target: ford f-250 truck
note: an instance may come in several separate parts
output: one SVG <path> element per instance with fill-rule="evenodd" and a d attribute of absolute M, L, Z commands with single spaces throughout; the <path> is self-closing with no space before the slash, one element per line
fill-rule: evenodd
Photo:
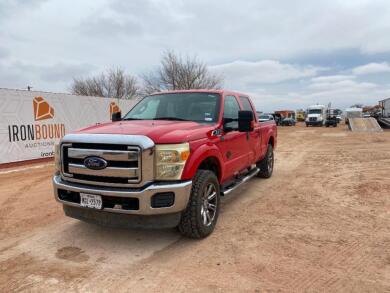
<path fill-rule="evenodd" d="M 220 208 L 220 196 L 226 195 L 242 183 L 255 176 L 268 178 L 272 175 L 274 163 L 274 151 L 277 140 L 277 131 L 274 121 L 259 123 L 254 106 L 247 95 L 223 90 L 189 90 L 157 93 L 144 98 L 122 117 L 120 113 L 113 114 L 112 122 L 93 126 L 65 135 L 56 148 L 55 165 L 57 169 L 53 178 L 55 198 L 62 204 L 66 215 L 77 219 L 109 226 L 142 227 L 176 227 L 183 235 L 193 238 L 204 238 L 213 231 L 217 221 Z"/>

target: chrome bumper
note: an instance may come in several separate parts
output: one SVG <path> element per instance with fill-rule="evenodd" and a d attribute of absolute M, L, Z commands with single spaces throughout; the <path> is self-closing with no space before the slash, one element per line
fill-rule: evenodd
<path fill-rule="evenodd" d="M 60 175 L 54 175 L 53 180 L 54 192 L 56 200 L 62 204 L 82 208 L 80 204 L 69 201 L 64 201 L 59 198 L 59 190 L 70 191 L 80 193 L 80 192 L 85 193 L 101 195 L 104 199 L 104 196 L 128 198 L 137 198 L 139 201 L 139 209 L 135 210 L 125 210 L 120 207 L 108 208 L 103 208 L 102 211 L 117 213 L 133 214 L 140 215 L 153 215 L 174 213 L 182 211 L 186 208 L 190 195 L 192 185 L 192 181 L 188 181 L 177 183 L 155 184 L 150 185 L 143 189 L 124 189 L 103 187 L 89 186 L 68 182 L 61 179 Z M 158 208 L 153 208 L 151 205 L 151 199 L 153 195 L 162 192 L 172 192 L 175 194 L 173 206 Z"/>

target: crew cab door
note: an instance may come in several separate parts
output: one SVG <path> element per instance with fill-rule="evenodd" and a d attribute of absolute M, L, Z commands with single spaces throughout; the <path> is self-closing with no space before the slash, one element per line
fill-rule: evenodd
<path fill-rule="evenodd" d="M 248 158 L 249 149 L 247 142 L 247 134 L 238 131 L 238 111 L 241 110 L 238 102 L 235 96 L 229 95 L 225 96 L 224 103 L 224 107 L 223 118 L 237 120 L 225 124 L 222 136 L 220 137 L 220 141 L 218 145 L 221 151 L 224 161 L 225 168 L 224 169 L 224 176 L 223 180 L 232 178 L 237 173 L 245 168 L 249 165 Z"/>
<path fill-rule="evenodd" d="M 253 105 L 251 103 L 248 97 L 242 96 L 239 97 L 242 107 L 243 110 L 252 111 L 253 113 L 255 126 L 253 131 L 249 132 L 247 135 L 246 143 L 248 148 L 248 156 L 249 164 L 253 164 L 257 161 L 260 156 L 262 152 L 261 135 L 261 128 L 256 116 Z"/>

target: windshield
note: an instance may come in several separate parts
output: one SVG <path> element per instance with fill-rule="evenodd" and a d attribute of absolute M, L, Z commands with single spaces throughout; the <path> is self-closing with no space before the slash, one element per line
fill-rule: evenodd
<path fill-rule="evenodd" d="M 149 96 L 146 97 L 124 116 L 123 120 L 168 120 L 191 121 L 202 123 L 214 123 L 218 120 L 220 95 L 219 94 L 207 93 L 173 93 L 169 94 L 161 94 Z"/>
<path fill-rule="evenodd" d="M 308 114 L 322 114 L 322 109 L 309 109 L 308 112 Z"/>

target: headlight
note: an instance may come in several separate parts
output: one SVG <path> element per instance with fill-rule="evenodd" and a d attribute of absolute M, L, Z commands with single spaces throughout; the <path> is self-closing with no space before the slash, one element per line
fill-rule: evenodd
<path fill-rule="evenodd" d="M 56 144 L 55 146 L 54 157 L 55 168 L 55 172 L 59 172 L 61 169 L 61 163 L 60 148 L 60 144 Z"/>
<path fill-rule="evenodd" d="M 322 117 L 318 117 L 318 121 L 322 121 L 324 119 Z"/>
<path fill-rule="evenodd" d="M 184 143 L 182 144 L 156 145 L 155 159 L 156 165 L 156 180 L 180 180 L 186 161 L 190 154 L 189 143 Z"/>

